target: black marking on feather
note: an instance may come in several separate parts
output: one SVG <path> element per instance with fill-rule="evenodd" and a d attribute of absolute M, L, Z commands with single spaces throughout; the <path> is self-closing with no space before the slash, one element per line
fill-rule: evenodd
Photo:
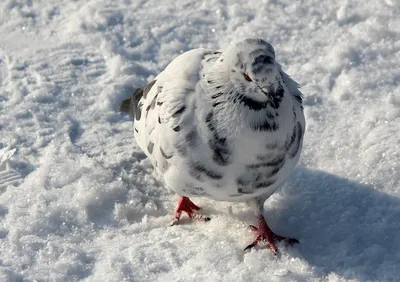
<path fill-rule="evenodd" d="M 264 45 L 262 44 L 267 43 L 263 40 L 258 38 L 248 38 L 244 40 L 246 43 L 256 45 Z"/>
<path fill-rule="evenodd" d="M 157 105 L 160 106 L 164 103 L 161 101 L 157 101 Z"/>
<path fill-rule="evenodd" d="M 297 154 L 300 147 L 301 142 L 303 134 L 302 124 L 301 126 L 300 122 L 297 122 L 297 127 L 295 129 L 297 128 L 297 136 L 296 143 L 294 149 L 294 151 L 292 147 L 289 153 L 290 158 L 294 158 Z"/>
<path fill-rule="evenodd" d="M 161 119 L 159 115 L 158 118 L 158 123 L 161 124 Z"/>
<path fill-rule="evenodd" d="M 268 96 L 269 98 L 269 100 L 267 102 L 272 108 L 277 109 L 278 109 L 283 99 L 284 94 L 284 90 L 280 82 L 277 90 L 275 93 Z"/>
<path fill-rule="evenodd" d="M 184 112 L 186 108 L 186 106 L 182 106 L 180 109 L 175 112 L 172 116 L 173 118 L 177 118 L 176 117 Z"/>
<path fill-rule="evenodd" d="M 242 42 L 238 44 L 248 43 L 247 44 L 262 46 L 264 50 L 265 50 L 266 47 L 268 51 L 272 53 L 274 58 L 275 58 L 275 52 L 271 44 L 261 39 L 257 39 L 249 38 Z"/>
<path fill-rule="evenodd" d="M 214 88 L 219 89 L 223 86 L 219 85 L 221 86 L 217 86 Z"/>
<path fill-rule="evenodd" d="M 268 101 L 266 102 L 260 102 L 252 99 L 243 95 L 239 95 L 237 98 L 240 102 L 241 104 L 242 102 L 244 106 L 246 106 L 250 109 L 255 111 L 259 111 L 266 108 L 268 105 Z"/>
<path fill-rule="evenodd" d="M 203 54 L 203 58 L 204 60 L 205 56 L 211 55 L 213 53 L 210 51 L 205 51 Z"/>
<path fill-rule="evenodd" d="M 236 184 L 242 186 L 246 186 L 250 184 L 251 182 L 243 180 L 244 179 L 238 178 L 236 180 Z"/>
<path fill-rule="evenodd" d="M 147 119 L 150 110 L 152 106 L 152 104 L 149 104 L 146 108 L 146 117 Z"/>
<path fill-rule="evenodd" d="M 189 171 L 189 174 L 198 181 L 200 182 L 204 182 L 204 178 L 203 180 L 201 176 L 201 173 L 198 172 L 194 169 L 192 167 Z"/>
<path fill-rule="evenodd" d="M 160 151 L 162 156 L 166 159 L 170 159 L 173 155 L 168 156 L 160 146 Z"/>
<path fill-rule="evenodd" d="M 278 155 L 278 156 L 274 158 L 274 159 L 267 162 L 251 164 L 246 166 L 249 169 L 257 169 L 263 167 L 277 167 L 282 168 L 285 163 L 285 155 Z"/>
<path fill-rule="evenodd" d="M 150 110 L 151 106 L 151 104 L 149 104 L 146 108 L 146 112 L 148 112 Z"/>
<path fill-rule="evenodd" d="M 207 80 L 207 83 L 211 84 L 215 82 L 211 80 Z"/>
<path fill-rule="evenodd" d="M 264 188 L 268 187 L 275 183 L 277 181 L 274 179 L 270 179 L 268 180 L 268 179 L 261 182 L 255 184 L 254 187 L 255 188 L 257 189 Z"/>
<path fill-rule="evenodd" d="M 273 150 L 277 148 L 278 147 L 278 143 L 276 142 L 272 143 L 270 143 L 266 144 L 266 149 L 271 150 Z"/>
<path fill-rule="evenodd" d="M 251 126 L 252 130 L 257 131 L 268 131 L 270 132 L 275 131 L 279 129 L 279 125 L 274 121 L 270 121 L 267 119 L 262 123 L 256 124 L 252 124 Z"/>
<path fill-rule="evenodd" d="M 176 132 L 179 132 L 180 130 L 180 126 L 176 126 L 175 128 L 172 129 Z"/>
<path fill-rule="evenodd" d="M 212 120 L 213 116 L 213 112 L 209 112 L 206 117 L 206 121 L 205 119 L 206 123 L 208 123 Z M 213 129 L 215 129 L 214 127 Z"/>
<path fill-rule="evenodd" d="M 293 115 L 293 121 L 295 122 L 297 120 L 297 116 L 296 111 L 294 106 L 292 107 Z"/>
<path fill-rule="evenodd" d="M 296 139 L 297 135 L 297 128 L 296 125 L 293 129 L 291 137 L 286 142 L 286 151 L 289 151 Z"/>
<path fill-rule="evenodd" d="M 276 167 L 271 171 L 267 174 L 266 175 L 265 174 L 266 178 L 270 178 L 276 175 L 280 170 L 283 167 L 284 163 L 284 162 L 281 164 L 277 167 Z"/>
<path fill-rule="evenodd" d="M 213 161 L 217 163 L 219 165 L 224 166 L 230 163 L 231 162 L 230 160 L 231 152 L 228 146 L 226 138 L 221 137 L 217 132 L 214 122 L 213 117 L 213 112 L 209 112 L 206 118 L 206 122 L 209 130 L 213 133 L 213 138 L 208 141 L 210 148 L 213 152 L 213 156 L 212 157 Z"/>
<path fill-rule="evenodd" d="M 225 93 L 222 92 L 218 92 L 220 93 L 215 94 L 210 98 L 215 99 L 223 95 Z"/>
<path fill-rule="evenodd" d="M 252 65 L 254 67 L 259 64 L 263 65 L 274 64 L 274 59 L 270 56 L 263 55 L 259 55 L 253 60 Z"/>
<path fill-rule="evenodd" d="M 250 194 L 254 193 L 254 190 L 252 189 L 250 189 L 246 187 L 247 188 L 238 188 L 238 193 L 242 194 L 240 195 L 245 194 Z"/>
<path fill-rule="evenodd" d="M 215 162 L 219 165 L 224 166 L 232 162 L 230 160 L 231 152 L 227 146 L 226 138 L 218 138 L 220 139 L 215 138 L 210 140 L 209 143 L 210 148 L 213 150 L 213 154 L 212 158 L 214 162 Z"/>
<path fill-rule="evenodd" d="M 150 108 L 153 109 L 155 108 L 156 103 L 158 95 L 157 93 L 150 104 Z"/>
<path fill-rule="evenodd" d="M 294 94 L 295 99 L 300 103 L 302 103 L 303 100 L 301 95 L 300 94 L 296 94 L 295 96 Z"/>
<path fill-rule="evenodd" d="M 218 165 L 225 166 L 231 163 L 232 161 L 230 160 L 231 152 L 227 144 L 226 138 L 216 138 L 209 141 L 209 145 L 210 147 L 213 151 L 213 155 L 212 157 L 213 161 L 217 163 Z"/>
<path fill-rule="evenodd" d="M 258 48 L 260 49 L 256 49 L 254 50 L 249 53 L 249 56 L 254 56 L 260 53 L 264 53 L 265 51 L 265 49 L 263 48 Z"/>
<path fill-rule="evenodd" d="M 238 192 L 244 194 L 248 194 L 253 193 L 255 189 L 265 188 L 268 187 L 276 182 L 276 179 L 268 179 L 263 176 L 262 178 L 260 173 L 255 180 L 247 181 L 245 181 L 239 178 L 236 181 L 237 185 L 242 187 L 238 188 Z"/>
<path fill-rule="evenodd" d="M 150 154 L 152 154 L 154 146 L 154 143 L 150 141 L 148 144 L 147 149 Z"/>
<path fill-rule="evenodd" d="M 156 82 L 158 80 L 154 80 L 151 82 L 144 88 L 143 93 L 143 98 L 146 99 L 148 94 L 153 86 Z"/>
<path fill-rule="evenodd" d="M 269 155 L 259 155 L 255 158 L 260 161 L 265 161 L 269 159 L 270 159 L 271 156 Z"/>
<path fill-rule="evenodd" d="M 139 133 L 138 129 L 136 128 L 133 129 L 138 133 Z"/>
<path fill-rule="evenodd" d="M 215 107 L 219 105 L 220 104 L 226 103 L 224 101 L 220 101 L 220 102 L 213 103 L 213 105 L 211 106 Z"/>
<path fill-rule="evenodd" d="M 262 65 L 258 65 L 260 66 L 254 67 L 252 68 L 252 72 L 255 74 L 257 74 L 261 72 L 261 71 L 265 69 L 266 68 Z"/>
<path fill-rule="evenodd" d="M 196 177 L 196 178 L 200 176 L 199 174 L 205 175 L 206 176 L 212 179 L 217 180 L 222 179 L 223 176 L 221 174 L 211 170 L 206 169 L 204 165 L 201 165 L 197 163 L 191 166 L 192 173 L 194 173 L 191 175 Z"/>

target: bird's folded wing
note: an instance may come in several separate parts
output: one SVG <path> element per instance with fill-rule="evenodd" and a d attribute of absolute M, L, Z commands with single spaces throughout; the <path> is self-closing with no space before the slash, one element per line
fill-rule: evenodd
<path fill-rule="evenodd" d="M 201 90 L 198 84 L 200 72 L 202 66 L 201 62 L 206 51 L 202 49 L 191 51 L 182 55 L 173 61 L 160 75 L 155 78 L 155 82 L 151 83 L 151 87 L 143 97 L 141 101 L 142 105 L 142 118 L 139 127 L 139 139 L 142 149 L 146 149 L 153 164 L 160 165 L 160 160 L 163 164 L 167 159 L 170 163 L 175 156 L 184 154 L 187 146 L 187 136 L 196 129 L 196 124 L 194 121 L 196 93 L 198 94 Z"/>

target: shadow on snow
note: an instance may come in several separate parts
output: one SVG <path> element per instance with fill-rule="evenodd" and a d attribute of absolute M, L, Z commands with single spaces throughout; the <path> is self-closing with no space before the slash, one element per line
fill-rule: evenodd
<path fill-rule="evenodd" d="M 288 248 L 292 254 L 306 260 L 316 271 L 323 275 L 333 272 L 348 279 L 369 280 L 396 280 L 400 275 L 400 271 L 398 267 L 400 263 L 400 240 L 399 236 L 400 226 L 400 199 L 365 185 L 321 171 L 311 170 L 304 168 L 297 168 L 282 190 L 278 193 L 279 203 L 277 210 L 266 209 L 266 214 L 272 226 L 281 225 L 285 222 L 289 222 L 284 233 L 300 240 L 300 245 L 294 249 Z"/>

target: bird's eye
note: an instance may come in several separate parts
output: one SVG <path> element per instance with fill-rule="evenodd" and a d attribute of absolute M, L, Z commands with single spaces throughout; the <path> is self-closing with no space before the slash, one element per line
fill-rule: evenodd
<path fill-rule="evenodd" d="M 243 75 L 246 80 L 250 82 L 252 81 L 252 80 L 249 75 L 248 76 L 245 72 Z"/>

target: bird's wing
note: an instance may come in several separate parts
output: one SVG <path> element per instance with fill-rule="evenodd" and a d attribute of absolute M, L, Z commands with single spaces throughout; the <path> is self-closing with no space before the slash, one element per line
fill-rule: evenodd
<path fill-rule="evenodd" d="M 291 95 L 301 104 L 302 104 L 303 95 L 301 91 L 300 90 L 300 85 L 295 81 L 287 74 L 282 70 L 281 65 L 279 65 L 280 72 L 284 82 L 288 89 Z"/>
<path fill-rule="evenodd" d="M 196 124 L 194 118 L 196 103 L 195 94 L 202 91 L 201 86 L 199 85 L 202 62 L 210 51 L 205 49 L 195 49 L 179 56 L 143 90 L 143 94 L 138 106 L 141 110 L 141 115 L 140 119 L 135 121 L 135 135 L 138 142 L 143 151 L 148 155 L 153 165 L 163 172 L 168 168 L 169 163 L 173 162 L 174 157 L 180 155 L 184 155 L 188 145 L 188 139 L 192 133 L 196 130 Z"/>

